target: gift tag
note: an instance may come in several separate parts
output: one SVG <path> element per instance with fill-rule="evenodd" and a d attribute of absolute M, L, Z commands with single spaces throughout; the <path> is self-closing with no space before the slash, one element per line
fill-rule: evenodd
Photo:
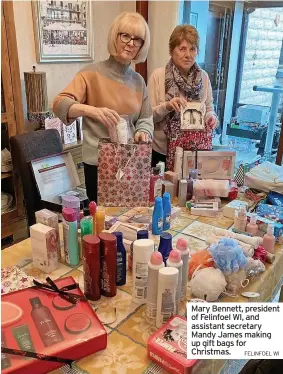
<path fill-rule="evenodd" d="M 121 180 L 124 175 L 124 172 L 119 168 L 116 174 L 116 178 L 119 182 Z"/>
<path fill-rule="evenodd" d="M 244 292 L 243 291 L 242 296 L 249 298 L 255 298 L 260 296 L 260 294 L 256 292 Z"/>

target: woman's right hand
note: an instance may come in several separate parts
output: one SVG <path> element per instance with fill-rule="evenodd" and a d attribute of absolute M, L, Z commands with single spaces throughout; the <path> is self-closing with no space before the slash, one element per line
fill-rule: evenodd
<path fill-rule="evenodd" d="M 183 106 L 184 108 L 187 104 L 187 102 L 184 98 L 180 97 L 175 97 L 170 100 L 171 101 L 166 102 L 166 108 L 168 111 L 172 111 L 175 110 L 176 112 L 180 112 Z"/>
<path fill-rule="evenodd" d="M 116 126 L 120 119 L 120 118 L 119 114 L 115 111 L 114 110 L 103 107 L 104 108 L 91 106 L 90 108 L 88 116 L 92 118 L 96 121 L 102 123 L 109 131 L 109 132 L 113 130 Z"/>

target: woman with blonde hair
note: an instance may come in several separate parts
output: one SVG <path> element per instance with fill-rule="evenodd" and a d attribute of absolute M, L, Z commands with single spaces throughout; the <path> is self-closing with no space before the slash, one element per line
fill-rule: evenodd
<path fill-rule="evenodd" d="M 153 157 L 152 162 L 154 166 L 159 161 L 166 161 L 167 170 L 173 170 L 174 166 L 174 158 L 177 145 L 185 150 L 196 149 L 208 150 L 212 148 L 212 130 L 218 126 L 218 120 L 213 108 L 213 101 L 211 84 L 207 73 L 198 66 L 196 59 L 199 49 L 199 36 L 196 28 L 190 25 L 179 25 L 173 31 L 170 37 L 169 44 L 169 51 L 171 58 L 165 67 L 159 68 L 154 71 L 150 77 L 148 84 L 149 95 L 153 111 L 153 116 L 155 127 L 153 142 Z M 188 102 L 197 102 L 201 103 L 205 110 L 204 123 L 204 130 L 200 131 L 195 130 L 185 131 L 181 129 L 181 118 L 180 114 L 182 107 L 186 106 Z"/>
<path fill-rule="evenodd" d="M 97 201 L 97 177 L 98 143 L 100 138 L 109 138 L 109 134 L 113 131 L 120 119 L 120 115 L 128 115 L 130 127 L 136 142 L 147 142 L 151 140 L 153 132 L 152 110 L 149 102 L 145 83 L 142 77 L 131 68 L 131 62 L 143 62 L 147 57 L 150 41 L 150 34 L 146 21 L 139 13 L 123 12 L 115 19 L 109 31 L 107 45 L 110 56 L 107 60 L 90 64 L 81 70 L 61 93 L 55 99 L 53 107 L 55 113 L 66 125 L 70 124 L 78 117 L 83 116 L 83 140 L 82 151 L 87 195 L 90 200 Z"/>

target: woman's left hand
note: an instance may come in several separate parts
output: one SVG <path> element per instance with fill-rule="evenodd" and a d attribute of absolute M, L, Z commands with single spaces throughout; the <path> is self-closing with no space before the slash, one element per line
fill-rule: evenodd
<path fill-rule="evenodd" d="M 150 143 L 152 140 L 149 134 L 145 132 L 139 131 L 135 134 L 134 139 L 136 144 L 137 143 Z"/>
<path fill-rule="evenodd" d="M 208 115 L 205 121 L 205 125 L 213 130 L 218 127 L 219 122 L 217 116 L 213 114 L 209 114 L 211 115 Z"/>

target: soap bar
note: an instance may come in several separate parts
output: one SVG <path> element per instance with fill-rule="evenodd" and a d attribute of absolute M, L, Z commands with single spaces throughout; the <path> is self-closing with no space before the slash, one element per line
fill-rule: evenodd
<path fill-rule="evenodd" d="M 55 270 L 59 267 L 58 259 L 57 244 L 57 236 L 56 231 L 53 227 L 46 226 L 40 223 L 38 223 L 30 227 L 31 246 L 32 252 L 33 266 L 38 269 L 46 273 L 50 273 Z"/>
<path fill-rule="evenodd" d="M 47 209 L 42 209 L 42 210 L 35 212 L 36 223 L 40 223 L 47 226 L 54 228 L 56 232 L 57 238 L 57 244 L 58 260 L 62 259 L 61 258 L 60 240 L 59 236 L 59 232 L 58 215 L 55 213 Z"/>
<path fill-rule="evenodd" d="M 248 209 L 248 203 L 244 201 L 238 200 L 233 200 L 223 207 L 223 216 L 227 217 L 228 218 L 234 219 L 235 215 L 235 210 L 239 210 L 242 207 L 246 207 L 247 211 Z"/>

